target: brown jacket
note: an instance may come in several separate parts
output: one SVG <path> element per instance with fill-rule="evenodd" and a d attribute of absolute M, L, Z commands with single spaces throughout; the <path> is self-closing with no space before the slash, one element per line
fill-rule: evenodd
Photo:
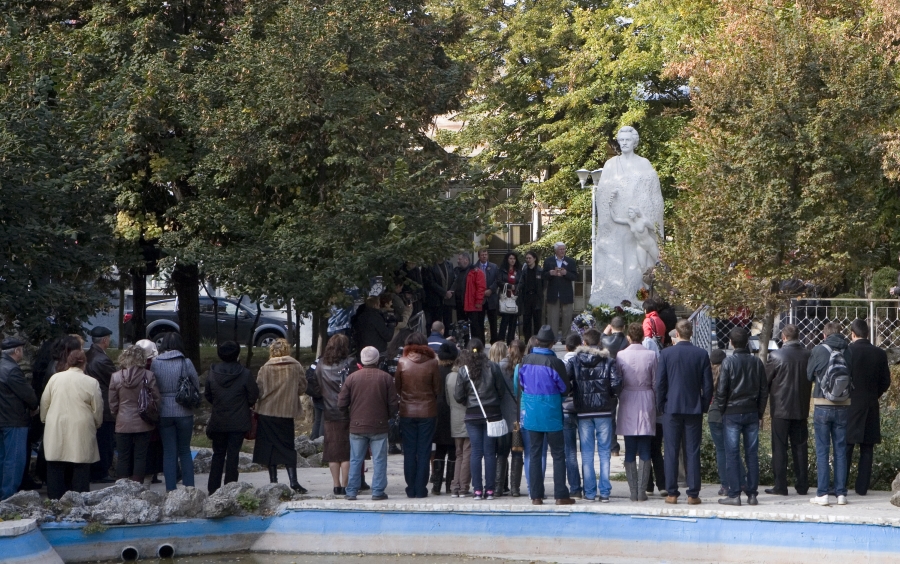
<path fill-rule="evenodd" d="M 133 367 L 113 373 L 111 378 L 108 395 L 110 410 L 115 419 L 115 433 L 139 433 L 152 431 L 155 427 L 141 418 L 139 412 L 139 396 L 145 376 L 148 380 L 152 391 L 152 395 L 159 407 L 160 403 L 160 395 L 154 374 L 150 371 L 139 367 Z"/>
<path fill-rule="evenodd" d="M 349 409 L 350 427 L 350 432 L 356 434 L 380 434 L 389 432 L 389 420 L 398 410 L 398 399 L 394 382 L 390 375 L 376 368 L 368 367 L 351 374 L 344 383 L 337 401 L 338 408 L 345 410 Z"/>
<path fill-rule="evenodd" d="M 299 418 L 302 414 L 300 398 L 305 394 L 307 383 L 303 366 L 296 360 L 289 356 L 270 358 L 260 369 L 257 378 L 257 383 L 259 390 L 259 398 L 256 404 L 256 412 L 261 415 L 284 418 Z"/>
<path fill-rule="evenodd" d="M 409 345 L 404 348 L 403 357 L 399 360 L 395 375 L 395 382 L 396 390 L 400 398 L 399 413 L 401 417 L 420 418 L 437 417 L 437 397 L 441 390 L 441 378 L 437 358 L 433 350 L 426 345 Z"/>

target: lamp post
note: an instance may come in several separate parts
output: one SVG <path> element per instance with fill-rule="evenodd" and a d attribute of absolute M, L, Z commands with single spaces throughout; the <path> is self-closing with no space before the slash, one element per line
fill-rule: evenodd
<path fill-rule="evenodd" d="M 596 243 L 598 228 L 598 223 L 596 199 L 596 193 L 600 180 L 603 169 L 602 168 L 591 171 L 584 169 L 576 170 L 582 190 L 585 189 L 588 179 L 592 181 L 591 186 L 592 190 L 591 195 L 592 202 L 591 213 L 592 217 L 591 230 L 591 244 L 592 268 L 596 261 Z M 592 285 L 591 292 L 592 294 L 597 283 L 597 277 L 592 275 Z"/>

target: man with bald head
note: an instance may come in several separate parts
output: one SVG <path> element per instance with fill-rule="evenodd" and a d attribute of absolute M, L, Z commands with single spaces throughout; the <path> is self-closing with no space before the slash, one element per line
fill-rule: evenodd
<path fill-rule="evenodd" d="M 557 341 L 561 341 L 569 333 L 573 317 L 574 289 L 574 283 L 577 278 L 577 266 L 575 260 L 570 257 L 566 256 L 566 244 L 557 241 L 554 245 L 554 256 L 549 257 L 545 260 L 543 269 L 546 289 L 547 323 L 554 331 Z"/>

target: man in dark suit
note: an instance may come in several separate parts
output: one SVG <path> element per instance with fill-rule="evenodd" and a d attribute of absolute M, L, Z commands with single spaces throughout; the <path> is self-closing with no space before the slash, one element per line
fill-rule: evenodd
<path fill-rule="evenodd" d="M 676 344 L 663 350 L 660 354 L 657 372 L 657 407 L 663 418 L 665 453 L 665 467 L 667 496 L 666 503 L 675 504 L 680 494 L 678 488 L 678 450 L 683 438 L 686 444 L 685 467 L 686 471 L 688 504 L 700 504 L 700 451 L 703 415 L 708 410 L 713 394 L 711 366 L 708 353 L 690 342 L 693 330 L 691 321 L 681 320 L 676 326 Z"/>
<path fill-rule="evenodd" d="M 787 461 L 788 441 L 790 443 L 796 492 L 805 496 L 809 488 L 808 471 L 808 422 L 812 384 L 806 376 L 810 353 L 799 340 L 799 331 L 796 325 L 783 326 L 781 334 L 783 342 L 782 348 L 769 354 L 767 369 L 770 403 L 772 458 L 774 487 L 764 492 L 771 495 L 788 495 L 787 484 Z"/>
<path fill-rule="evenodd" d="M 486 315 L 490 330 L 490 344 L 500 340 L 498 333 L 499 288 L 500 276 L 500 272 L 498 266 L 488 260 L 488 253 L 487 249 L 481 249 L 478 253 L 478 262 L 475 266 L 483 271 L 486 281 L 485 296 L 481 319 L 481 324 L 483 329 L 484 319 Z"/>
<path fill-rule="evenodd" d="M 858 495 L 866 495 L 871 481 L 874 445 L 881 442 L 879 399 L 889 388 L 891 381 L 890 371 L 885 351 L 873 345 L 869 340 L 869 328 L 866 322 L 857 318 L 851 324 L 851 343 L 849 347 L 852 352 L 852 363 L 851 370 L 853 386 L 850 393 L 851 402 L 849 407 L 846 444 L 848 477 L 855 444 L 859 445 L 860 455 L 855 490 Z"/>
<path fill-rule="evenodd" d="M 554 331 L 559 341 L 563 340 L 570 331 L 573 317 L 574 289 L 573 283 L 577 278 L 577 266 L 575 260 L 565 255 L 567 245 L 558 241 L 554 246 L 554 255 L 546 259 L 543 268 L 546 289 L 547 323 Z"/>
<path fill-rule="evenodd" d="M 437 261 L 431 268 L 422 268 L 422 275 L 425 293 L 425 310 L 429 326 L 436 321 L 442 322 L 445 327 L 450 327 L 453 322 L 453 311 L 455 307 L 454 289 L 455 275 L 453 265 L 447 260 Z"/>

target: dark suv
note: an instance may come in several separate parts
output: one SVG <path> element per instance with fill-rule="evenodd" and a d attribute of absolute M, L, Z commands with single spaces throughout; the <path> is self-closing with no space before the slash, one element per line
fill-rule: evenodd
<path fill-rule="evenodd" d="M 262 311 L 258 324 L 254 331 L 254 323 L 256 312 L 230 299 L 218 298 L 218 343 L 233 339 L 242 345 L 246 344 L 252 330 L 253 342 L 257 347 L 268 347 L 276 338 L 286 338 L 287 332 L 286 320 L 272 312 Z M 147 336 L 159 346 L 165 333 L 172 332 L 179 332 L 177 302 L 175 298 L 149 302 L 146 309 Z M 216 320 L 213 300 L 208 297 L 200 297 L 200 319 L 199 328 L 202 340 L 216 341 Z M 133 325 L 130 323 L 133 316 L 133 311 L 127 311 L 123 319 L 125 339 L 134 343 Z M 237 314 L 237 333 L 235 336 L 235 314 Z"/>

